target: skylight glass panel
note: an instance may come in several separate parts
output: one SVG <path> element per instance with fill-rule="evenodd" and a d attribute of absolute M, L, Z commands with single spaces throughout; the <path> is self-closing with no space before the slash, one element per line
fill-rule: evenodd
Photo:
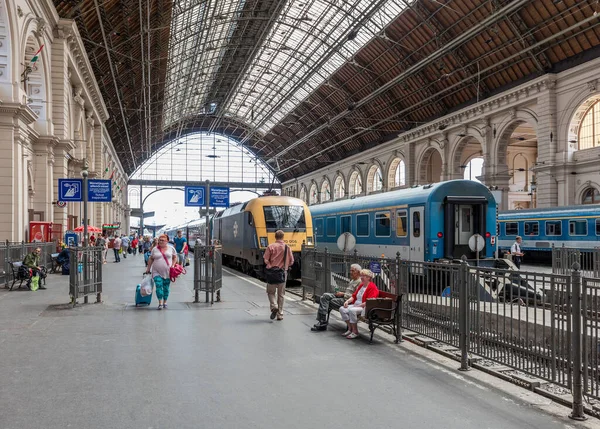
<path fill-rule="evenodd" d="M 295 0 L 287 3 L 250 67 L 234 92 L 234 96 L 226 110 L 248 122 L 262 132 L 267 132 L 311 93 L 402 12 L 405 4 L 398 1 L 347 0 Z M 347 40 L 348 31 L 353 28 L 358 29 L 354 40 Z M 260 76 L 261 86 L 248 79 L 248 76 Z"/>

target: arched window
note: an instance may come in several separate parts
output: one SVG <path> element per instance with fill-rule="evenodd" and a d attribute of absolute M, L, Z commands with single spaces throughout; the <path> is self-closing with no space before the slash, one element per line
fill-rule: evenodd
<path fill-rule="evenodd" d="M 583 194 L 582 200 L 582 204 L 600 204 L 600 191 L 594 188 L 588 188 Z"/>
<path fill-rule="evenodd" d="M 349 186 L 349 195 L 352 196 L 360 195 L 363 191 L 362 186 L 362 181 L 360 173 L 358 171 L 354 171 L 351 175 L 350 177 Z"/>
<path fill-rule="evenodd" d="M 367 191 L 368 193 L 380 191 L 383 187 L 383 175 L 381 169 L 378 165 L 373 165 L 369 170 L 367 177 Z"/>
<path fill-rule="evenodd" d="M 307 195 L 306 187 L 303 185 L 302 184 L 300 191 L 300 199 L 304 201 L 306 203 L 308 202 Z"/>
<path fill-rule="evenodd" d="M 482 175 L 482 170 L 484 162 L 483 158 L 477 157 L 472 159 L 465 165 L 464 178 L 466 180 L 471 180 L 476 181 L 482 183 L 476 178 Z"/>
<path fill-rule="evenodd" d="M 322 184 L 321 187 L 320 196 L 320 200 L 321 202 L 325 202 L 331 200 L 331 193 L 330 184 L 328 179 L 325 179 Z"/>
<path fill-rule="evenodd" d="M 596 147 L 600 147 L 600 101 L 596 101 L 588 110 L 585 114 L 581 122 L 579 129 L 579 135 L 578 142 L 580 150 Z"/>
<path fill-rule="evenodd" d="M 311 186 L 309 193 L 309 205 L 317 204 L 319 202 L 318 197 L 318 192 L 316 183 L 313 183 Z"/>
<path fill-rule="evenodd" d="M 406 176 L 405 163 L 401 158 L 396 158 L 391 162 L 389 171 L 388 180 L 388 189 L 392 189 L 397 187 L 406 186 Z"/>
<path fill-rule="evenodd" d="M 337 200 L 345 197 L 346 193 L 344 180 L 342 176 L 338 175 L 335 181 L 334 186 L 334 199 Z"/>

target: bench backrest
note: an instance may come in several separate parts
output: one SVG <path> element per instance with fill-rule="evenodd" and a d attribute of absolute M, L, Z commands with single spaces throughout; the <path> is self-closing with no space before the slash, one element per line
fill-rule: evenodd
<path fill-rule="evenodd" d="M 400 296 L 387 292 L 383 291 L 380 290 L 378 296 L 380 298 L 388 298 L 393 300 L 397 302 L 398 300 L 399 302 Z"/>
<path fill-rule="evenodd" d="M 10 262 L 11 266 L 15 269 L 17 269 L 23 265 L 24 264 L 20 261 L 15 261 L 17 262 Z"/>

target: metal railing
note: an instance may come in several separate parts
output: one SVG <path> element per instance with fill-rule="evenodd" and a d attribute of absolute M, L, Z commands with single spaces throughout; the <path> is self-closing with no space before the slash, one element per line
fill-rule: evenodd
<path fill-rule="evenodd" d="M 562 247 L 555 247 L 553 244 L 552 251 L 552 272 L 555 274 L 568 274 L 576 262 L 580 264 L 582 275 L 589 277 L 600 278 L 600 247 L 589 249 L 568 248 L 563 245 Z"/>
<path fill-rule="evenodd" d="M 455 349 L 455 358 L 461 359 L 461 369 L 467 369 L 473 361 L 482 360 L 506 372 L 505 377 L 517 376 L 526 379 L 538 379 L 570 391 L 573 395 L 573 418 L 583 417 L 583 398 L 600 400 L 600 343 L 598 339 L 600 328 L 600 279 L 582 276 L 577 262 L 567 274 L 548 274 L 496 268 L 493 263 L 486 267 L 469 265 L 466 260 L 443 263 L 428 263 L 386 258 L 334 254 L 306 247 L 302 253 L 303 274 L 302 283 L 306 283 L 304 296 L 311 293 L 315 295 L 333 291 L 336 285 L 345 287 L 349 279 L 347 274 L 350 264 L 356 262 L 367 268 L 371 262 L 381 266 L 381 274 L 377 274 L 374 281 L 384 290 L 403 294 L 401 318 L 401 327 Z"/>
<path fill-rule="evenodd" d="M 56 242 L 35 242 L 31 243 L 23 242 L 12 242 L 6 241 L 4 242 L 0 242 L 0 260 L 3 268 L 0 271 L 0 283 L 4 283 L 6 288 L 9 288 L 9 283 L 13 281 L 13 274 L 9 263 L 16 262 L 22 262 L 26 255 L 30 253 L 35 249 L 39 247 L 43 250 L 40 255 L 40 265 L 44 266 L 47 270 L 51 269 L 53 264 L 52 255 L 56 253 Z"/>
<path fill-rule="evenodd" d="M 194 285 L 195 297 L 194 302 L 199 303 L 199 296 L 200 292 L 205 292 L 206 296 L 206 303 L 214 303 L 216 293 L 216 301 L 220 302 L 220 290 L 222 286 L 222 246 L 195 246 L 194 251 Z"/>
<path fill-rule="evenodd" d="M 77 300 L 82 297 L 84 298 L 84 303 L 88 303 L 88 295 L 96 295 L 96 302 L 101 303 L 102 285 L 103 251 L 103 247 L 69 247 L 70 267 L 69 292 L 73 306 L 77 305 Z"/>

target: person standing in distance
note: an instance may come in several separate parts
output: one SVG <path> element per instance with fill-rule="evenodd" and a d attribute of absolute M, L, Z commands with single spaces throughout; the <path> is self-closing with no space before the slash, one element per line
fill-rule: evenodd
<path fill-rule="evenodd" d="M 282 230 L 276 230 L 275 235 L 276 241 L 268 246 L 263 256 L 267 269 L 278 267 L 284 271 L 284 282 L 275 284 L 267 284 L 267 292 L 270 304 L 271 313 L 270 318 L 272 321 L 276 316 L 279 321 L 283 320 L 283 309 L 285 288 L 287 277 L 287 270 L 294 262 L 292 251 L 283 241 L 284 233 Z M 275 294 L 277 291 L 277 304 L 275 300 Z"/>
<path fill-rule="evenodd" d="M 513 261 L 519 270 L 520 269 L 522 258 L 524 254 L 521 250 L 522 237 L 517 235 L 515 243 L 512 245 L 511 249 L 511 253 L 513 257 Z"/>
<path fill-rule="evenodd" d="M 115 261 L 113 262 L 117 263 L 120 262 L 120 256 L 119 251 L 121 248 L 121 240 L 119 236 L 117 235 L 116 235 L 113 241 L 113 252 L 114 250 Z"/>
<path fill-rule="evenodd" d="M 185 259 L 185 254 L 187 250 L 187 241 L 183 234 L 182 230 L 177 230 L 176 236 L 174 239 L 175 248 L 177 255 L 179 265 L 184 265 Z"/>

